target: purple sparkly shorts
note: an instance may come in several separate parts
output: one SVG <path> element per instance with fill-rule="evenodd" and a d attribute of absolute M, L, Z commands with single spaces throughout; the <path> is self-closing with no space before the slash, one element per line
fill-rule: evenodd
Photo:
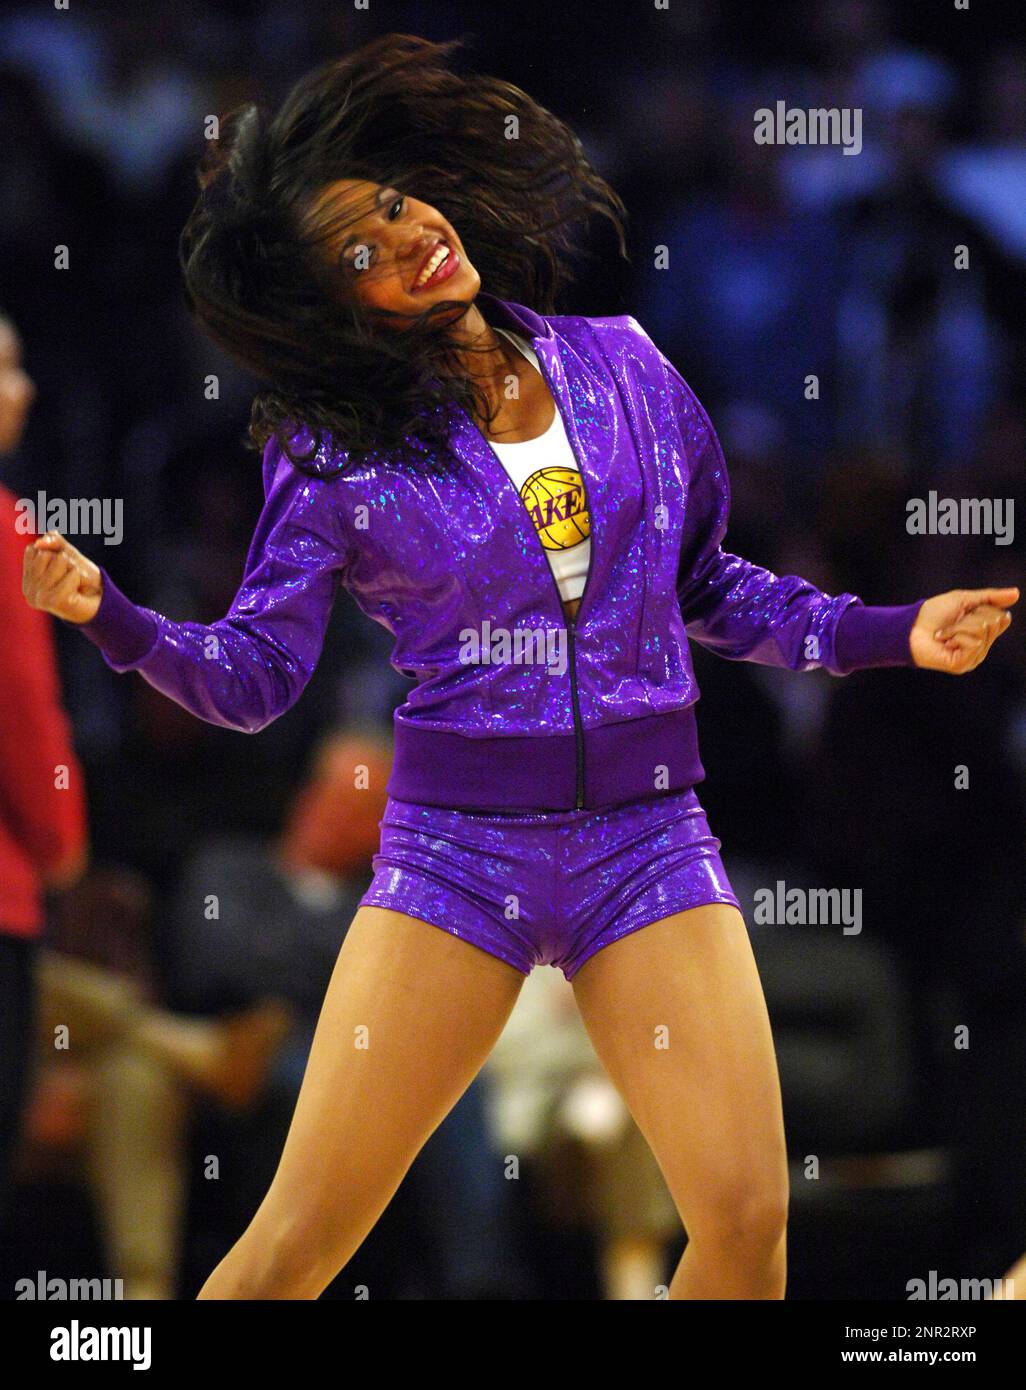
<path fill-rule="evenodd" d="M 538 963 L 560 967 L 568 980 L 600 948 L 660 918 L 703 904 L 722 902 L 740 907 L 718 853 L 722 843 L 714 837 L 693 788 L 603 811 L 483 812 L 433 807 L 389 799 L 381 825 L 380 852 L 373 857 L 374 879 L 360 903 L 396 910 L 430 923 L 504 960 L 527 975 Z"/>

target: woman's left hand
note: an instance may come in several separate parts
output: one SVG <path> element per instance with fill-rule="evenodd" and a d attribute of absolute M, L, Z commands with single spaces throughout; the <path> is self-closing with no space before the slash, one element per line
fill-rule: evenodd
<path fill-rule="evenodd" d="M 1011 624 L 1011 614 L 1006 610 L 1018 600 L 1019 590 L 1013 587 L 972 591 L 956 590 L 930 598 L 922 604 L 910 634 L 910 646 L 915 664 L 919 667 L 960 675 L 971 671 L 983 661 L 994 641 Z"/>

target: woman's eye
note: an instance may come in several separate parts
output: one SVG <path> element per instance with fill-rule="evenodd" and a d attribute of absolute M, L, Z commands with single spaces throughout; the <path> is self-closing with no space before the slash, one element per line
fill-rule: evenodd
<path fill-rule="evenodd" d="M 357 254 L 343 259 L 344 268 L 349 271 L 366 269 L 366 264 L 372 257 L 373 247 L 357 247 Z M 402 209 L 406 200 L 404 195 L 399 195 L 389 206 L 389 220 L 394 220 L 399 214 L 396 209 Z M 365 253 L 357 259 L 360 251 Z"/>

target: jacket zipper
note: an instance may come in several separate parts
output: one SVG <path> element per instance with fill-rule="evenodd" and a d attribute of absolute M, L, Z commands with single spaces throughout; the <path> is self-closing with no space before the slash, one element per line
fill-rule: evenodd
<path fill-rule="evenodd" d="M 583 606 L 593 567 L 594 547 L 593 541 L 589 551 L 589 564 L 576 615 L 568 621 L 568 629 L 572 707 L 574 724 L 576 759 L 576 809 L 585 809 L 583 724 L 580 710 L 576 666 L 576 644 L 577 618 Z M 577 465 L 581 480 L 585 509 L 589 517 L 589 537 L 591 537 L 591 511 L 587 494 L 584 468 L 575 448 L 570 432 L 564 427 L 564 431 Z M 544 364 L 544 358 L 535 349 L 540 371 L 548 385 L 558 411 L 557 396 Z M 560 609 L 565 619 L 561 595 L 546 554 L 545 559 L 560 601 Z"/>
<path fill-rule="evenodd" d="M 576 809 L 584 809 L 584 771 L 583 728 L 581 719 L 577 688 L 575 648 L 576 618 L 570 620 L 568 628 L 570 663 L 571 691 L 574 723 L 576 756 Z"/>
<path fill-rule="evenodd" d="M 567 619 L 559 587 L 540 538 L 532 523 L 531 529 L 538 543 L 555 592 L 561 622 L 566 623 L 569 643 L 572 712 L 574 727 L 576 762 L 576 809 L 585 809 L 583 726 L 579 702 L 576 667 L 576 644 L 577 616 Z M 564 426 L 564 431 L 580 475 L 585 506 L 589 516 L 589 533 L 590 537 L 590 506 L 588 501 L 584 471 L 570 435 Z M 555 390 L 545 368 L 542 356 L 534 348 L 540 371 L 548 386 L 558 412 L 559 407 Z M 513 483 L 487 437 L 478 429 L 493 456 L 506 483 L 513 489 Z M 588 569 L 578 608 L 578 615 L 582 607 L 593 568 L 594 545 L 589 553 Z M 517 500 L 523 505 L 518 493 Z"/>

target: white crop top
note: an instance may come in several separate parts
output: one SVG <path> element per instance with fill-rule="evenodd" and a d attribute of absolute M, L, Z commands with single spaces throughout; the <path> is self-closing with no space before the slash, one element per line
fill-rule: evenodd
<path fill-rule="evenodd" d="M 580 598 L 584 588 L 590 560 L 590 523 L 580 471 L 557 407 L 552 423 L 542 435 L 530 440 L 512 443 L 489 441 L 531 516 L 563 601 Z M 539 370 L 538 358 L 527 339 L 506 329 L 496 328 Z"/>

